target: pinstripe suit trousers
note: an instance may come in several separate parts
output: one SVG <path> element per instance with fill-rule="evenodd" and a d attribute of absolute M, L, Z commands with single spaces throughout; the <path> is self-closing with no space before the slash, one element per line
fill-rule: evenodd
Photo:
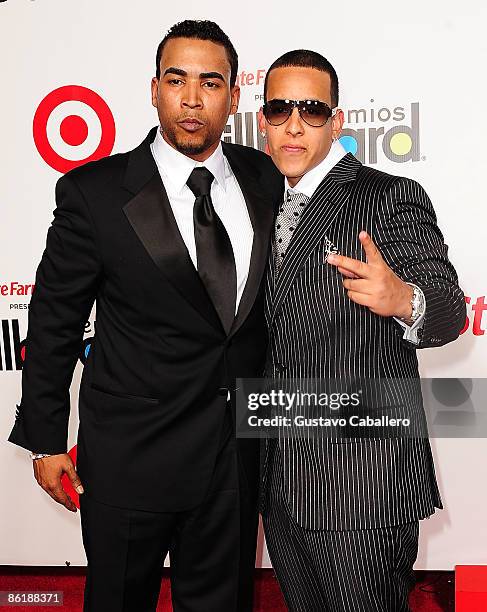
<path fill-rule="evenodd" d="M 416 559 L 418 547 L 419 521 L 393 526 L 370 529 L 339 531 L 308 529 L 300 526 L 293 517 L 283 494 L 282 458 L 277 441 L 271 440 L 266 508 L 263 517 L 267 545 L 271 560 L 288 607 L 291 612 L 409 612 L 408 595 L 414 583 L 413 565 Z"/>

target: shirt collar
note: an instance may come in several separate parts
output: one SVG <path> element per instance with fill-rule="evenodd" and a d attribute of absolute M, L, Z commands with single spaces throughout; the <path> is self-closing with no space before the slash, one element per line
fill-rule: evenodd
<path fill-rule="evenodd" d="M 339 140 L 333 141 L 327 156 L 316 166 L 307 172 L 298 182 L 294 188 L 290 187 L 286 176 L 285 181 L 285 189 L 290 191 L 290 193 L 301 193 L 311 198 L 314 192 L 319 185 L 332 168 L 345 156 L 347 152 L 342 145 Z"/>
<path fill-rule="evenodd" d="M 198 162 L 183 154 L 178 151 L 166 142 L 161 133 L 159 128 L 152 144 L 152 149 L 155 160 L 159 170 L 165 180 L 169 181 L 175 189 L 179 192 L 184 188 L 191 173 L 195 167 L 204 166 L 214 175 L 216 181 L 222 188 L 225 192 L 226 187 L 225 176 L 225 161 L 221 141 L 216 149 L 209 158 L 202 162 Z"/>

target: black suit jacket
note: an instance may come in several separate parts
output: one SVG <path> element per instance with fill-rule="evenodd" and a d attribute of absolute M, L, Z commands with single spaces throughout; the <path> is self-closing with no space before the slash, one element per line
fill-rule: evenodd
<path fill-rule="evenodd" d="M 30 305 L 22 383 L 22 398 L 9 441 L 36 452 L 66 453 L 71 379 L 81 348 L 85 323 L 96 299 L 96 323 L 94 340 L 82 375 L 79 402 L 78 471 L 88 493 L 100 501 L 118 506 L 157 511 L 178 511 L 195 507 L 203 498 L 212 474 L 226 408 L 227 389 L 233 389 L 235 377 L 260 376 L 263 368 L 267 339 L 263 308 L 263 277 L 275 202 L 282 190 L 282 179 L 268 156 L 250 148 L 223 143 L 223 149 L 244 195 L 254 230 L 249 276 L 232 329 L 227 336 L 183 243 L 150 148 L 156 127 L 136 149 L 74 169 L 59 180 L 56 187 L 57 206 L 36 277 L 36 288 Z M 258 470 L 258 448 L 253 440 L 240 443 L 239 457 L 244 462 L 250 491 L 254 491 Z"/>
<path fill-rule="evenodd" d="M 352 154 L 347 154 L 324 179 L 303 212 L 276 281 L 270 265 L 268 275 L 266 309 L 270 335 L 267 376 L 279 379 L 335 379 L 363 381 L 391 406 L 404 411 L 419 422 L 424 417 L 415 349 L 439 346 L 456 339 L 465 321 L 465 303 L 429 198 L 420 185 L 410 179 L 394 176 L 363 166 Z M 441 505 L 428 437 L 388 438 L 384 435 L 370 439 L 355 437 L 350 427 L 344 437 L 307 439 L 283 436 L 279 441 L 284 461 L 284 487 L 292 513 L 301 525 L 313 529 L 363 529 L 403 523 L 426 517 Z M 349 299 L 338 270 L 324 260 L 333 246 L 343 255 L 366 261 L 357 235 L 364 229 L 370 234 L 385 260 L 398 276 L 421 287 L 426 297 L 426 312 L 420 344 L 416 346 L 403 338 L 403 330 L 392 317 L 381 317 Z M 403 385 L 390 382 L 401 379 L 412 381 Z M 264 456 L 263 467 L 265 481 L 267 464 Z"/>

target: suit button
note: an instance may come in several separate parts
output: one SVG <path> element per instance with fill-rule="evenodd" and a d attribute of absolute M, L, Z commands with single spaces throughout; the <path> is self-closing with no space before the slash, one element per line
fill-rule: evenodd
<path fill-rule="evenodd" d="M 276 371 L 279 373 L 283 373 L 287 370 L 287 366 L 284 364 L 280 363 L 276 363 L 275 366 Z"/>
<path fill-rule="evenodd" d="M 218 390 L 218 394 L 222 396 L 227 396 L 228 394 L 228 388 L 226 387 L 220 387 Z"/>

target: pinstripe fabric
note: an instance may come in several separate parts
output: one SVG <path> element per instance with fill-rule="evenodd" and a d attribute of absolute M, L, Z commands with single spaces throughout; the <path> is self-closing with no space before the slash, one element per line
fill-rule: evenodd
<path fill-rule="evenodd" d="M 283 494 L 282 469 L 279 448 L 271 460 L 272 465 L 267 492 L 267 510 L 263 518 L 268 550 L 287 605 L 291 612 L 409 612 L 408 595 L 414 583 L 413 565 L 417 556 L 419 527 L 418 521 L 401 525 L 368 530 L 340 531 L 308 530 L 298 525 L 291 513 Z"/>
<path fill-rule="evenodd" d="M 302 213 L 274 287 L 274 274 L 271 265 L 267 276 L 266 313 L 271 337 L 265 375 L 277 380 L 287 378 L 415 378 L 419 377 L 415 346 L 402 338 L 403 330 L 392 318 L 381 317 L 352 302 L 343 287 L 341 274 L 325 261 L 331 243 L 342 254 L 365 260 L 358 238 L 360 230 L 365 229 L 373 238 L 388 265 L 404 280 L 420 285 L 426 298 L 426 314 L 419 348 L 438 346 L 456 339 L 465 321 L 465 305 L 455 270 L 448 260 L 447 251 L 429 198 L 420 185 L 410 179 L 392 176 L 365 166 L 348 153 L 327 175 Z M 280 438 L 279 443 L 283 459 L 283 488 L 292 515 L 301 526 L 311 529 L 354 530 L 409 523 L 430 515 L 442 505 L 436 481 L 429 440 L 424 438 L 339 440 Z M 422 412 L 421 395 L 398 398 L 405 405 Z M 263 454 L 263 490 L 266 486 L 267 444 Z"/>

